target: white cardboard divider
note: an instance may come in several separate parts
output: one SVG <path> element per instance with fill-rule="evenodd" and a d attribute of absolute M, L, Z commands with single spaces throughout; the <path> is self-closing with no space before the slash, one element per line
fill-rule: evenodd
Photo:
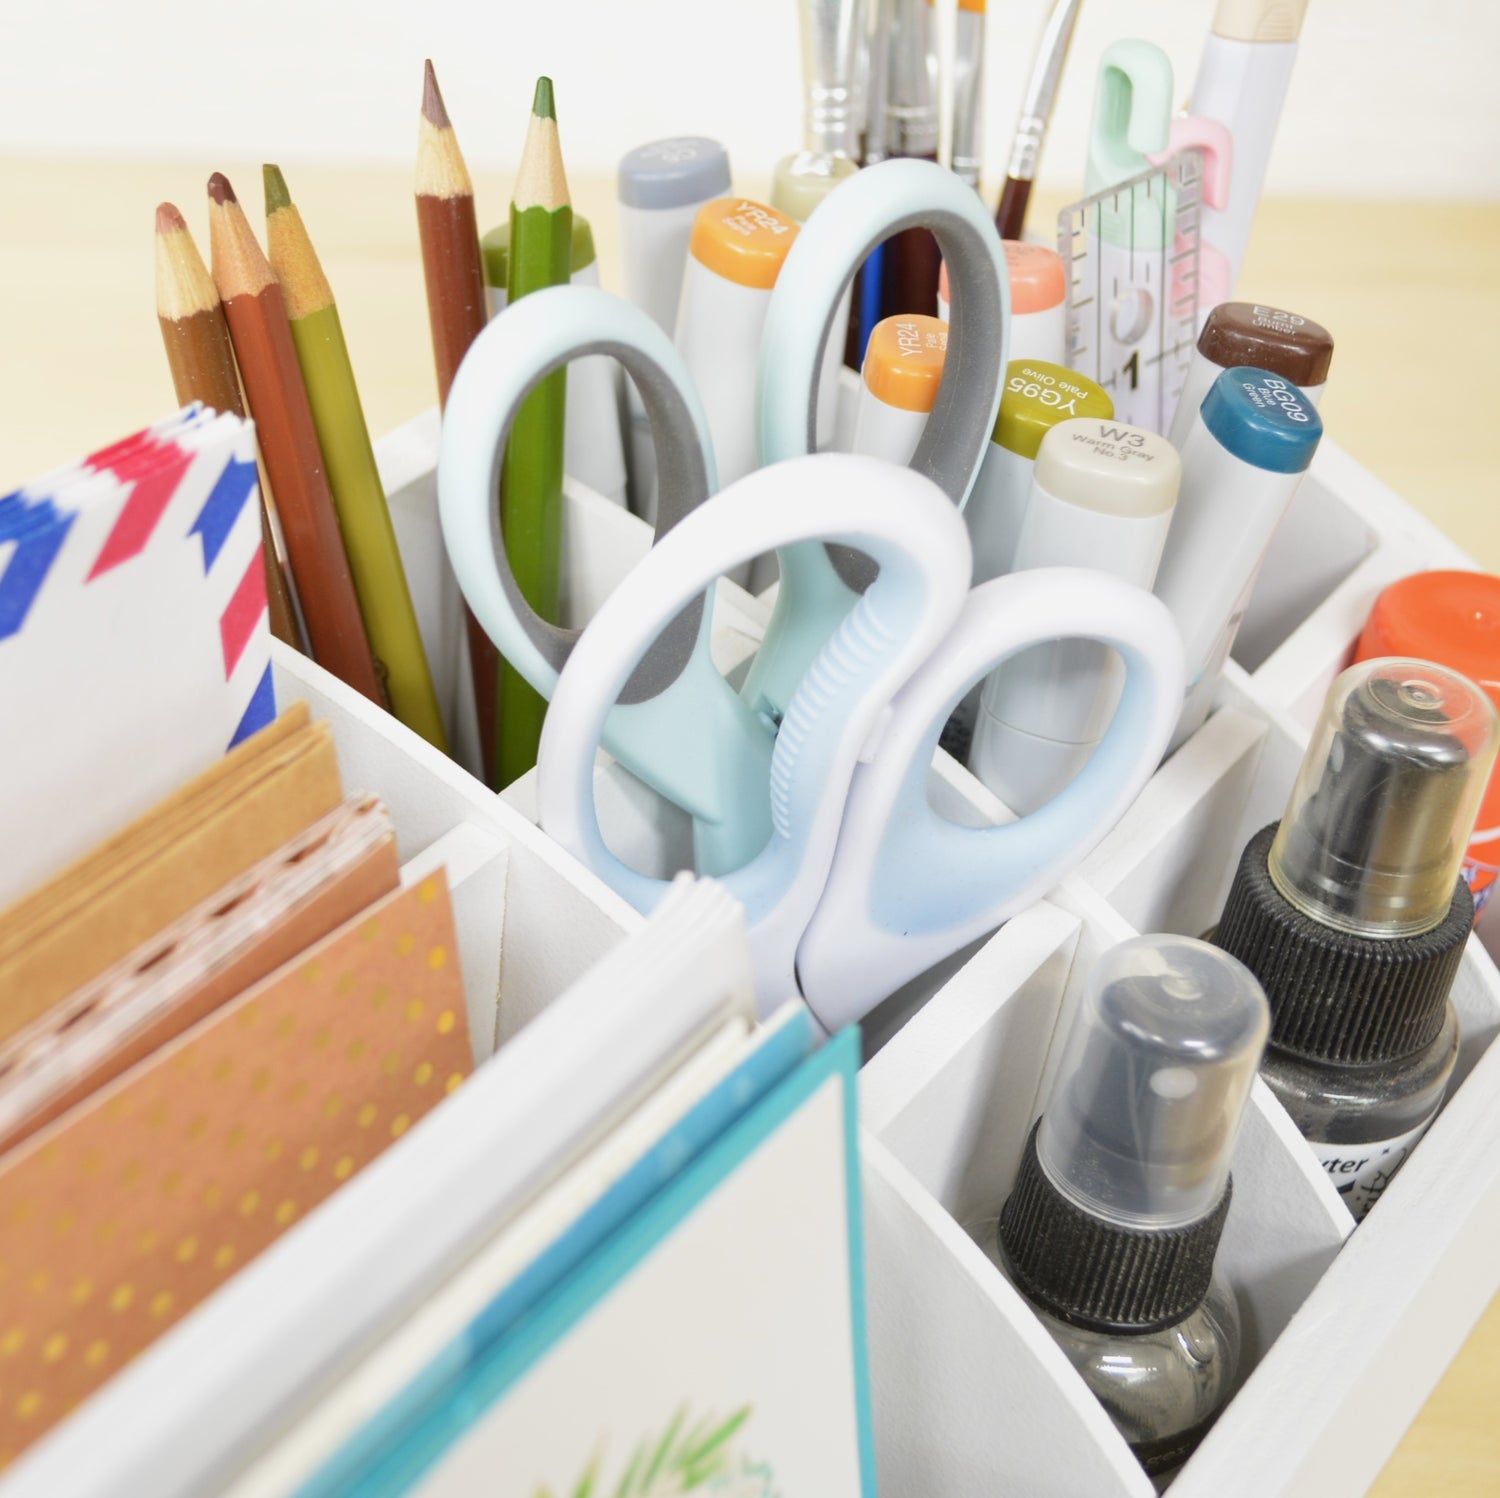
<path fill-rule="evenodd" d="M 393 816 L 402 860 L 449 861 L 473 1044 L 479 1060 L 528 1021 L 618 941 L 643 923 L 636 911 L 528 821 L 437 750 L 312 661 L 272 641 L 274 676 L 278 706 L 306 698 L 315 717 L 330 720 L 345 787 L 377 794 Z"/>

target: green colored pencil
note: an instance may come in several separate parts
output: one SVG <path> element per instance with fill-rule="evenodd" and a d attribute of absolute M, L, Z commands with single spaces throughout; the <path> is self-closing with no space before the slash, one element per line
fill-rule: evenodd
<path fill-rule="evenodd" d="M 566 371 L 560 370 L 545 379 L 527 399 L 515 418 L 504 461 L 501 501 L 502 533 L 511 567 L 523 596 L 544 619 L 556 623 L 558 613 Z M 538 82 L 510 211 L 510 258 L 508 272 L 508 302 L 546 287 L 570 282 L 573 217 L 560 148 L 551 80 L 543 76 Z M 507 664 L 503 662 L 497 711 L 497 785 L 504 787 L 534 766 L 545 709 L 545 701 Z"/>
<path fill-rule="evenodd" d="M 333 294 L 278 166 L 263 167 L 269 258 L 281 288 L 365 628 L 392 711 L 400 720 L 445 753 L 449 747 Z"/>

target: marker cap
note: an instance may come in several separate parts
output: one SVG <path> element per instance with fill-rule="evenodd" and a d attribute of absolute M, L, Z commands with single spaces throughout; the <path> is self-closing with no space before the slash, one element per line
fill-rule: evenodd
<path fill-rule="evenodd" d="M 1197 351 L 1221 368 L 1249 367 L 1270 372 L 1304 389 L 1325 384 L 1333 353 L 1333 336 L 1319 324 L 1294 313 L 1246 302 L 1226 302 L 1213 308 L 1198 339 Z"/>
<path fill-rule="evenodd" d="M 798 225 L 789 217 L 768 206 L 744 198 L 726 197 L 704 204 L 695 218 L 690 244 L 691 256 L 709 269 L 738 285 L 765 290 L 773 288 L 791 245 L 798 233 Z"/>
<path fill-rule="evenodd" d="M 1097 383 L 1066 367 L 1037 360 L 1014 360 L 1007 367 L 1002 398 L 992 438 L 994 443 L 1028 460 L 1035 460 L 1045 434 L 1061 421 L 1081 417 L 1107 418 L 1113 415 L 1113 401 Z"/>
<path fill-rule="evenodd" d="M 1500 577 L 1480 572 L 1439 571 L 1414 574 L 1387 587 L 1377 599 L 1355 651 L 1356 662 L 1383 656 L 1407 656 L 1438 663 L 1464 675 L 1481 686 L 1496 706 L 1500 708 Z M 1500 775 L 1492 774 L 1477 817 L 1480 834 L 1500 828 Z"/>
<path fill-rule="evenodd" d="M 1270 1011 L 1260 983 L 1244 965 L 1221 950 L 1194 938 L 1162 934 L 1136 937 L 1111 948 L 1097 963 L 1065 1047 L 1057 1085 L 1042 1116 L 1036 1151 L 1046 1175 L 1080 1206 L 1113 1222 L 1147 1230 L 1183 1226 L 1213 1212 L 1228 1184 L 1233 1146 L 1269 1029 Z"/>
<path fill-rule="evenodd" d="M 670 209 L 703 202 L 727 193 L 732 185 L 727 150 L 717 141 L 706 137 L 686 136 L 660 140 L 630 150 L 620 160 L 617 179 L 617 199 L 626 206 L 648 209 Z"/>
<path fill-rule="evenodd" d="M 1213 34 L 1227 39 L 1258 43 L 1295 42 L 1299 38 L 1308 0 L 1219 0 L 1212 27 Z"/>
<path fill-rule="evenodd" d="M 1002 245 L 1006 259 L 1013 317 L 1051 310 L 1065 302 L 1067 284 L 1066 271 L 1060 256 L 1048 247 L 1021 241 L 1003 240 Z M 940 269 L 939 295 L 944 304 L 950 301 L 948 273 L 945 262 Z"/>
<path fill-rule="evenodd" d="M 1087 510 L 1131 518 L 1156 516 L 1175 507 L 1181 476 L 1181 463 L 1176 449 L 1163 436 L 1107 419 L 1084 417 L 1062 421 L 1046 432 L 1037 453 L 1033 482 L 1055 498 Z"/>
<path fill-rule="evenodd" d="M 1290 474 L 1307 470 L 1323 434 L 1319 413 L 1299 387 L 1280 376 L 1255 368 L 1238 367 L 1224 370 L 1213 383 L 1199 411 L 1205 426 L 1223 448 L 1249 465 L 1266 471 Z"/>
<path fill-rule="evenodd" d="M 851 158 L 801 150 L 778 161 L 774 170 L 771 197 L 772 207 L 799 223 L 804 223 L 837 185 L 859 169 Z"/>
<path fill-rule="evenodd" d="M 949 325 L 938 318 L 917 314 L 888 317 L 876 325 L 867 344 L 862 377 L 871 394 L 888 405 L 907 411 L 930 413 L 937 396 L 942 377 Z"/>
<path fill-rule="evenodd" d="M 510 244 L 510 226 L 508 222 L 496 226 L 482 236 L 481 248 L 486 284 L 504 290 L 508 284 L 508 267 Z M 587 218 L 575 212 L 573 216 L 570 274 L 575 275 L 595 262 L 597 257 L 591 228 Z"/>
<path fill-rule="evenodd" d="M 1480 802 L 1500 745 L 1500 716 L 1484 692 L 1464 675 L 1426 661 L 1386 657 L 1352 666 L 1337 678 L 1327 697 L 1267 860 L 1271 880 L 1284 899 L 1318 923 L 1363 936 L 1382 938 L 1410 936 L 1435 929 L 1447 918 Z"/>

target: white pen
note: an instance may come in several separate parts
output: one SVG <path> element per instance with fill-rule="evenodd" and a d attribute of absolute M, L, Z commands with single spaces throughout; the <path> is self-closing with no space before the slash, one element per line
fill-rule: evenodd
<path fill-rule="evenodd" d="M 1222 122 L 1232 132 L 1233 160 L 1227 205 L 1219 210 L 1205 204 L 1201 210 L 1202 240 L 1217 249 L 1228 263 L 1231 290 L 1238 278 L 1293 67 L 1307 0 L 1219 0 L 1210 34 L 1205 43 L 1189 109 L 1190 114 Z"/>

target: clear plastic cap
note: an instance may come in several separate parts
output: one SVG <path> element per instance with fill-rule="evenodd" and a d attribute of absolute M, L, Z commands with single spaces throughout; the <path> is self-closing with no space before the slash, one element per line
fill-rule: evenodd
<path fill-rule="evenodd" d="M 1282 896 L 1313 919 L 1340 930 L 1372 937 L 1404 937 L 1433 929 L 1445 920 L 1500 739 L 1500 718 L 1484 691 L 1459 673 L 1425 661 L 1388 657 L 1362 662 L 1341 674 L 1330 689 L 1267 860 L 1270 877 Z"/>
<path fill-rule="evenodd" d="M 1259 982 L 1238 960 L 1201 940 L 1173 935 L 1147 935 L 1125 941 L 1105 954 L 1092 973 L 1086 998 L 1070 1033 L 1059 1077 L 1037 1133 L 1037 1157 L 1053 1182 L 1086 1209 L 1122 1225 L 1148 1229 L 1182 1226 L 1203 1218 L 1217 1206 L 1227 1184 L 1233 1147 L 1270 1024 L 1269 1005 Z"/>

